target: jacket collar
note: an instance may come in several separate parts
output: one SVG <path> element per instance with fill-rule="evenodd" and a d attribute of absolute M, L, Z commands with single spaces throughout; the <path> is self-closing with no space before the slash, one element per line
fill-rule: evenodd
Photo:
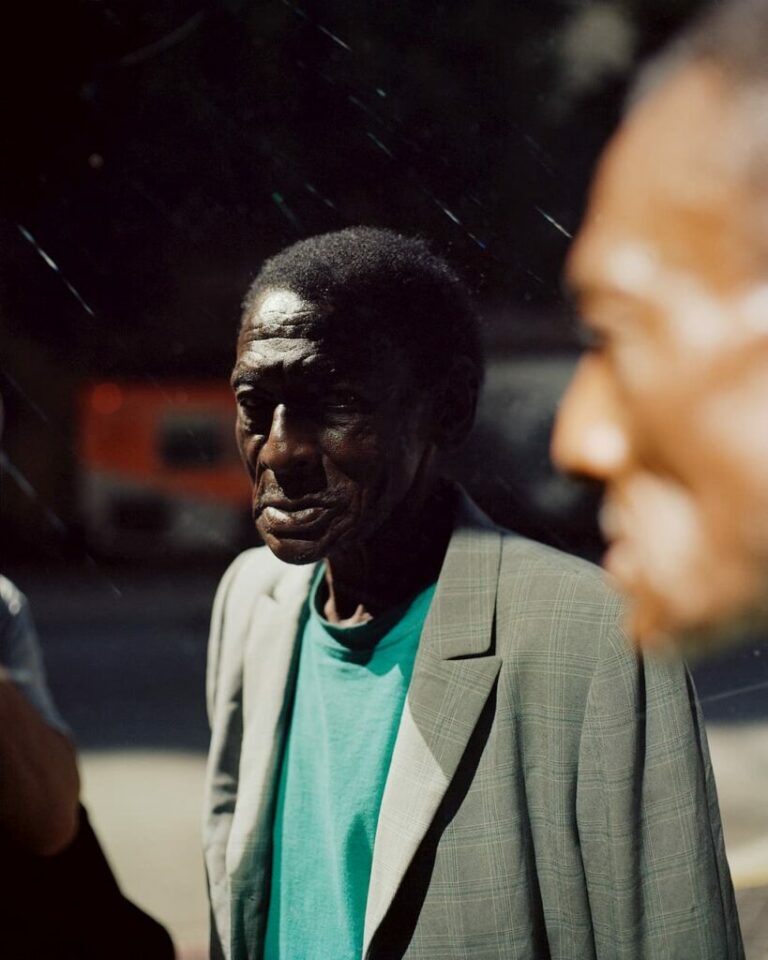
<path fill-rule="evenodd" d="M 429 829 L 455 775 L 494 686 L 502 662 L 493 655 L 493 630 L 502 541 L 501 533 L 461 490 L 456 523 L 439 578 L 437 588 L 423 631 L 382 800 L 375 842 L 365 921 L 363 957 L 368 958 L 377 932 L 388 914 L 410 866 Z"/>
<path fill-rule="evenodd" d="M 462 488 L 457 486 L 456 521 L 439 577 L 435 596 L 424 629 L 421 644 L 432 649 L 442 659 L 446 660 L 477 656 L 488 652 L 492 644 L 492 627 L 501 557 L 501 542 L 502 532 L 467 495 Z"/>

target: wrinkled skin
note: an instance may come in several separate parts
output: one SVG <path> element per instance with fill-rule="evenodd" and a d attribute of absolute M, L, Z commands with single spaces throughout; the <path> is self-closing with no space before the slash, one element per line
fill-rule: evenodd
<path fill-rule="evenodd" d="M 240 333 L 232 382 L 238 404 L 237 441 L 253 485 L 253 514 L 257 530 L 270 550 L 281 560 L 295 565 L 327 559 L 327 580 L 340 615 L 348 616 L 359 607 L 373 615 L 437 576 L 447 540 L 446 518 L 435 511 L 434 455 L 446 435 L 435 397 L 418 390 L 406 357 L 382 336 L 338 316 L 330 305 L 305 302 L 289 290 L 267 290 L 257 299 Z"/>
<path fill-rule="evenodd" d="M 690 65 L 678 70 L 632 112 L 609 146 L 598 170 L 586 218 L 570 254 L 568 278 L 593 347 L 583 358 L 560 408 L 553 441 L 553 458 L 562 469 L 598 480 L 606 486 L 601 524 L 609 546 L 603 565 L 631 599 L 630 630 L 639 644 L 650 648 L 670 644 L 698 651 L 768 617 L 768 219 L 768 190 L 751 172 L 752 106 L 737 99 L 720 73 L 711 66 Z"/>

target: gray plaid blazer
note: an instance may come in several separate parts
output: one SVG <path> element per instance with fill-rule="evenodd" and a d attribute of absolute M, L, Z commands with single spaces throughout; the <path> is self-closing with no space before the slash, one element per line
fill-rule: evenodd
<path fill-rule="evenodd" d="M 496 528 L 465 498 L 423 632 L 385 790 L 376 837 L 365 924 L 363 957 L 420 960 L 737 960 L 743 953 L 706 739 L 689 679 L 683 665 L 645 661 L 631 652 L 621 631 L 619 604 L 594 566 Z M 212 957 L 257 960 L 262 954 L 269 895 L 272 819 L 289 700 L 295 679 L 297 638 L 313 567 L 287 567 L 262 548 L 243 553 L 225 574 L 215 600 L 210 643 L 207 694 L 212 737 L 207 780 L 204 842 L 212 917 Z"/>

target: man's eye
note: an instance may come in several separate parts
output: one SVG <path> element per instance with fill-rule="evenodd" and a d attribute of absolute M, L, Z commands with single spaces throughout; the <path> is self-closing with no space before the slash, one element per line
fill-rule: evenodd
<path fill-rule="evenodd" d="M 254 431 L 261 432 L 268 430 L 272 418 L 273 408 L 272 404 L 264 398 L 260 398 L 249 395 L 245 395 L 237 398 L 239 414 L 248 427 Z"/>
<path fill-rule="evenodd" d="M 362 409 L 363 405 L 362 399 L 356 394 L 350 391 L 341 391 L 332 394 L 326 399 L 324 405 L 327 410 L 338 412 L 356 412 Z"/>

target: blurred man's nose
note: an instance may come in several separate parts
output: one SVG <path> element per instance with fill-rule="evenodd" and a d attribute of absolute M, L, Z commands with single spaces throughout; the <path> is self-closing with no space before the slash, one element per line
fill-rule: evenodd
<path fill-rule="evenodd" d="M 280 404 L 274 410 L 269 433 L 259 453 L 259 459 L 262 467 L 270 470 L 276 475 L 288 475 L 306 472 L 317 464 L 317 440 L 315 430 L 310 422 L 297 411 L 289 409 L 286 405 Z"/>
<path fill-rule="evenodd" d="M 615 391 L 604 358 L 598 355 L 587 355 L 579 362 L 574 376 L 560 404 L 553 434 L 551 453 L 556 467 L 562 471 L 604 482 L 621 471 L 626 465 L 629 454 L 628 438 L 622 414 L 621 405 Z"/>

